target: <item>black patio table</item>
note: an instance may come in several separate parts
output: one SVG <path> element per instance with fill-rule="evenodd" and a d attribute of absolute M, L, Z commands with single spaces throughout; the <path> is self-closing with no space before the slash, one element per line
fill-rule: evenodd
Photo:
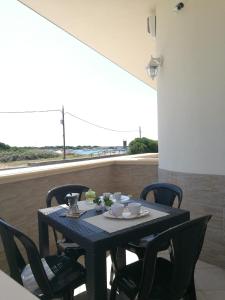
<path fill-rule="evenodd" d="M 87 271 L 87 281 L 86 285 L 87 289 L 87 300 L 107 300 L 107 294 L 106 261 L 106 252 L 113 247 L 121 247 L 128 242 L 136 240 L 147 235 L 160 232 L 185 221 L 189 220 L 190 216 L 189 212 L 185 210 L 173 208 L 157 204 L 150 203 L 146 201 L 138 200 L 141 201 L 142 205 L 157 210 L 168 213 L 168 215 L 127 228 L 113 233 L 109 233 L 104 230 L 84 221 L 85 218 L 91 217 L 100 214 L 94 210 L 96 209 L 89 210 L 78 219 L 62 217 L 61 216 L 65 209 L 62 207 L 56 209 L 55 207 L 40 209 L 38 213 L 39 239 L 40 252 L 42 257 L 49 255 L 49 243 L 48 226 L 53 227 L 71 240 L 79 244 L 86 252 L 85 259 L 85 263 Z"/>

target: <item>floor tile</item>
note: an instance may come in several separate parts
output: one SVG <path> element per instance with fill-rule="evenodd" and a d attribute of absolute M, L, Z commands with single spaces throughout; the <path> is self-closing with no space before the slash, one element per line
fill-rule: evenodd
<path fill-rule="evenodd" d="M 215 266 L 203 261 L 199 260 L 196 265 L 196 268 L 199 269 L 210 268 L 214 268 Z"/>
<path fill-rule="evenodd" d="M 217 267 L 209 267 L 211 268 L 196 269 L 195 272 L 195 281 L 196 289 L 199 290 L 204 290 L 204 291 L 208 290 L 213 291 L 217 290 L 221 290 L 225 291 L 225 270 Z"/>
<path fill-rule="evenodd" d="M 198 291 L 197 294 L 197 300 L 224 300 L 225 298 L 225 291 Z"/>

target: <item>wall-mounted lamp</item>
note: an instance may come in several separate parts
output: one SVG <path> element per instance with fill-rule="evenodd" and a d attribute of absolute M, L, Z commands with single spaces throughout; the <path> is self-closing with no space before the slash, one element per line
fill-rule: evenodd
<path fill-rule="evenodd" d="M 152 56 L 151 55 L 151 59 L 150 61 L 146 67 L 147 72 L 150 78 L 151 76 L 152 80 L 154 80 L 158 73 L 159 69 L 162 64 L 162 58 L 160 57 L 155 58 Z"/>

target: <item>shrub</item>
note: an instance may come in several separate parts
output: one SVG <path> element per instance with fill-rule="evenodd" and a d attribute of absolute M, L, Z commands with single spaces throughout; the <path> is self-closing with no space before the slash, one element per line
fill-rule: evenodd
<path fill-rule="evenodd" d="M 1 142 L 0 143 L 0 150 L 6 150 L 10 149 L 10 146 Z"/>
<path fill-rule="evenodd" d="M 0 162 L 20 161 L 25 160 L 30 160 L 41 159 L 52 158 L 60 156 L 60 155 L 51 151 L 35 149 L 23 148 L 18 148 L 14 147 L 16 148 L 11 148 L 10 150 L 0 151 Z"/>
<path fill-rule="evenodd" d="M 129 154 L 147 153 L 157 153 L 158 151 L 158 141 L 152 140 L 144 137 L 142 138 L 136 138 L 132 141 L 130 142 L 129 147 Z"/>

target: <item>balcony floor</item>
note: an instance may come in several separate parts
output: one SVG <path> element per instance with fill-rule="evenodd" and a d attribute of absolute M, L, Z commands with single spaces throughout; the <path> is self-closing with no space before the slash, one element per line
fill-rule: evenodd
<path fill-rule="evenodd" d="M 221 300 L 225 299 L 225 269 L 212 265 L 209 264 L 202 261 L 199 261 L 196 268 L 195 275 L 195 281 L 197 293 L 197 299 L 200 300 Z"/>
<path fill-rule="evenodd" d="M 220 268 L 202 261 L 198 261 L 195 272 L 195 282 L 197 293 L 197 300 L 225 300 L 225 269 Z M 75 290 L 75 295 L 74 300 L 86 300 L 86 294 L 84 291 L 86 287 L 83 286 Z M 131 262 L 135 261 L 136 257 L 133 253 L 127 252 L 127 263 L 131 263 Z M 108 279 L 109 277 L 109 272 L 111 264 L 110 256 L 109 258 L 108 256 L 107 261 Z M 121 296 L 116 298 L 119 300 L 123 300 L 128 299 Z M 110 286 L 108 283 L 108 287 L 110 290 Z"/>

